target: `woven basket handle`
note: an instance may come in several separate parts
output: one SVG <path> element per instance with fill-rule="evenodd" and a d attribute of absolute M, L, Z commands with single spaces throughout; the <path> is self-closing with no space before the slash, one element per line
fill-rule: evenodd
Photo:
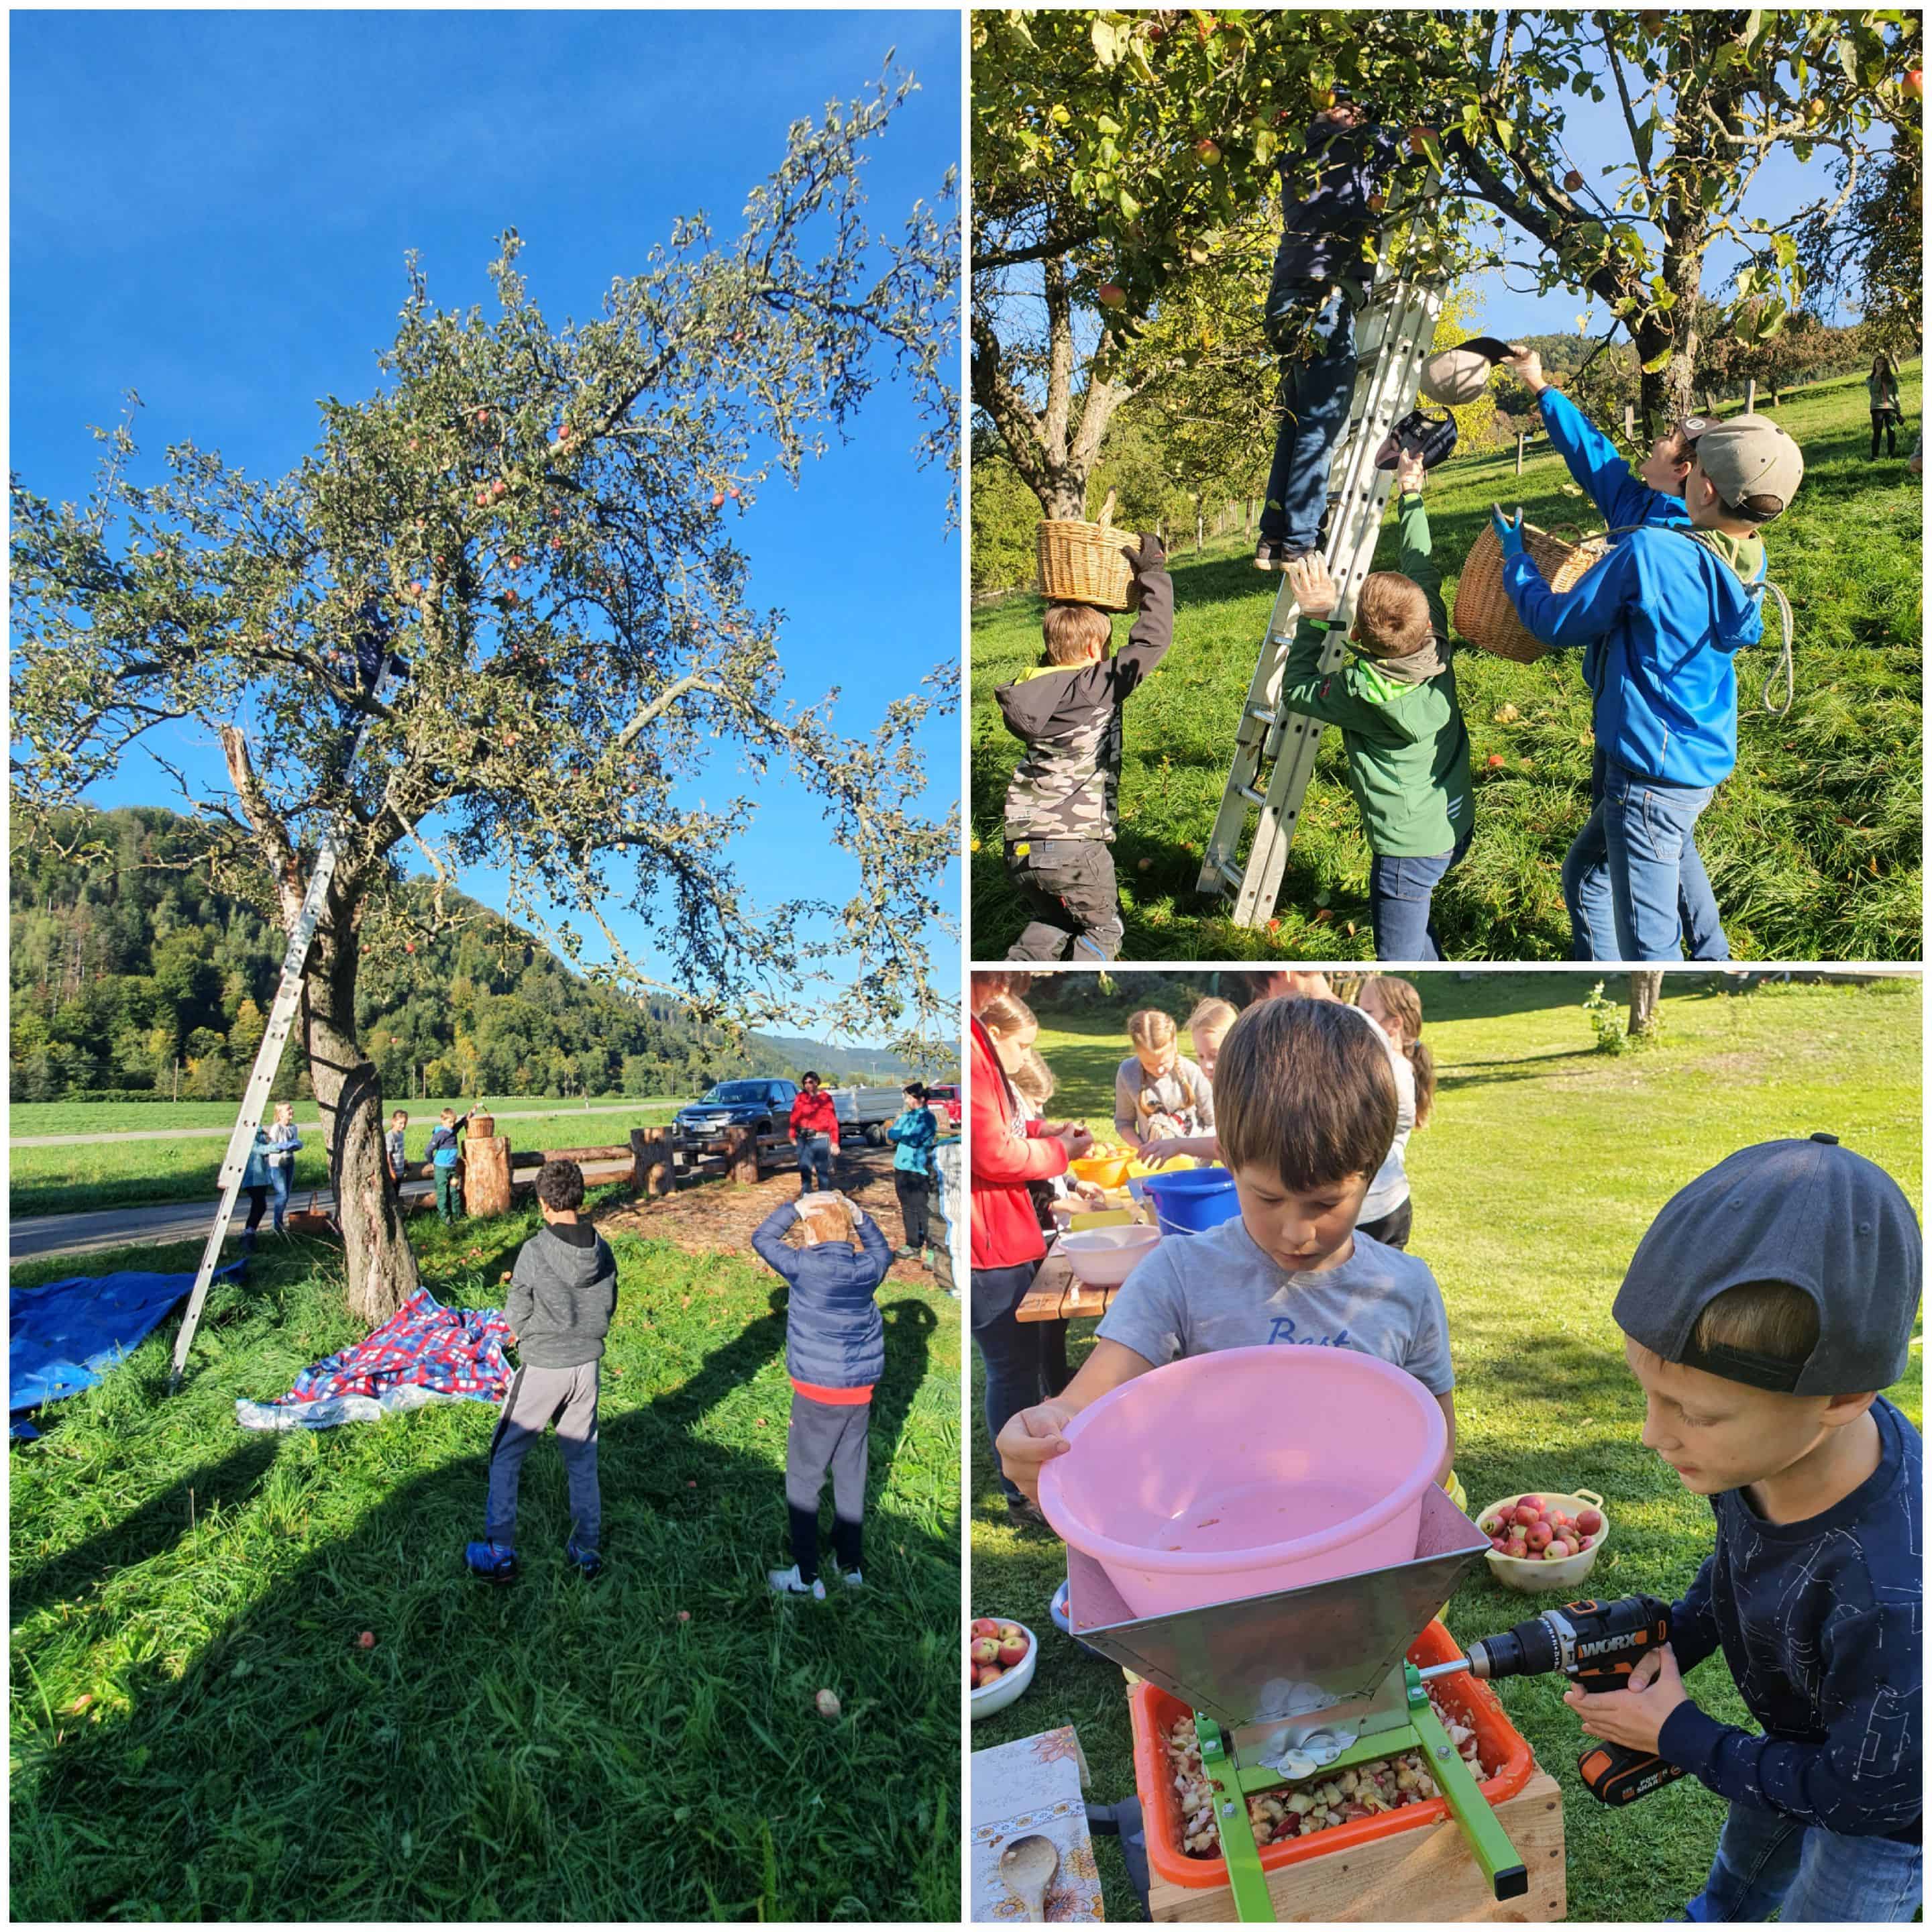
<path fill-rule="evenodd" d="M 1117 494 L 1116 490 L 1110 489 L 1100 512 L 1098 523 L 1103 532 L 1108 530 L 1112 523 Z"/>

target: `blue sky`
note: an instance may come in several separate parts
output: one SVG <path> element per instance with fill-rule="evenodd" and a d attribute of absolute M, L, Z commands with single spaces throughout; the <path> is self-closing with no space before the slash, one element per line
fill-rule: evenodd
<path fill-rule="evenodd" d="M 86 427 L 116 421 L 124 390 L 139 391 L 144 466 L 171 441 L 190 438 L 257 476 L 285 472 L 316 441 L 318 397 L 370 394 L 405 295 L 404 255 L 416 250 L 441 306 L 494 305 L 485 270 L 502 228 L 519 229 L 530 291 L 553 320 L 591 316 L 613 276 L 637 272 L 677 215 L 707 211 L 721 242 L 734 236 L 746 193 L 782 159 L 788 122 L 856 94 L 881 71 L 888 49 L 921 82 L 867 166 L 871 226 L 892 235 L 958 156 L 960 26 L 956 12 L 902 13 L 17 13 L 11 17 L 11 465 L 32 490 L 57 500 L 86 494 L 97 450 Z M 878 390 L 848 444 L 806 470 L 796 493 L 775 481 L 739 527 L 755 602 L 784 610 L 788 690 L 802 702 L 840 685 L 843 728 L 856 736 L 960 643 L 960 537 L 944 533 L 946 478 L 913 464 L 918 424 L 903 387 Z M 766 902 L 804 890 L 842 898 L 854 880 L 833 870 L 817 808 L 789 785 L 767 783 L 754 834 L 735 854 L 752 896 Z M 926 731 L 932 810 L 957 800 L 959 728 L 950 717 Z M 100 803 L 171 802 L 172 787 L 144 760 L 132 759 Z M 934 934 L 935 968 L 946 988 L 957 983 L 957 946 Z M 188 748 L 196 776 L 219 780 L 219 753 L 203 740 Z M 502 904 L 502 880 L 472 873 L 461 883 L 486 903 Z"/>

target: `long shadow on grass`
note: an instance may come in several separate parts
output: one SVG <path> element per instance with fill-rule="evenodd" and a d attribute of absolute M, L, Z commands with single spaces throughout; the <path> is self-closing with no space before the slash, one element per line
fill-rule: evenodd
<path fill-rule="evenodd" d="M 75 1713 L 15 1728 L 13 1903 L 28 1918 L 927 1918 L 950 1916 L 956 1882 L 958 1710 L 952 1628 L 960 1561 L 956 1540 L 878 1506 L 928 1356 L 932 1310 L 889 1305 L 865 1592 L 818 1605 L 780 1602 L 764 1586 L 784 1534 L 782 1424 L 754 1454 L 732 1447 L 716 1409 L 772 1360 L 784 1329 L 777 1294 L 772 1310 L 713 1350 L 676 1386 L 626 1410 L 622 1378 L 607 1383 L 599 1450 L 608 1567 L 585 1586 L 562 1560 L 568 1513 L 555 1448 L 538 1444 L 524 1469 L 518 1582 L 495 1592 L 462 1575 L 461 1544 L 481 1525 L 488 1418 L 443 1410 L 318 1439 L 253 1443 L 215 1465 L 214 1484 L 230 1497 L 229 1574 L 266 1563 L 280 1574 L 260 1598 L 204 1637 L 206 1574 L 177 1569 L 142 1594 L 158 1638 L 116 1665 L 99 1723 Z M 381 1496 L 346 1534 L 285 1553 L 244 1502 L 263 1455 L 326 1516 L 358 1484 Z M 116 1532 L 42 1566 L 29 1581 L 39 1602 L 100 1564 L 164 1549 L 178 1486 Z M 382 1490 L 404 1449 L 393 1431 L 456 1431 L 474 1450 Z M 815 1687 L 838 1685 L 847 1714 L 828 1723 L 812 1707 Z"/>

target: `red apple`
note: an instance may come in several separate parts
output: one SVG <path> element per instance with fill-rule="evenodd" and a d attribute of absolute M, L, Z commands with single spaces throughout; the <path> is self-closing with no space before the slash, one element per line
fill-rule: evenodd
<path fill-rule="evenodd" d="M 416 950 L 414 943 L 405 941 L 404 950 L 406 953 L 413 954 Z"/>
<path fill-rule="evenodd" d="M 1196 152 L 1203 164 L 1210 166 L 1217 165 L 1222 159 L 1222 151 L 1218 142 L 1210 137 L 1204 137 L 1196 143 Z"/>
<path fill-rule="evenodd" d="M 1923 86 L 1922 69 L 1916 68 L 1907 71 L 1905 78 L 1905 85 L 1907 90 L 1915 98 L 1922 98 Z"/>
<path fill-rule="evenodd" d="M 1575 1520 L 1576 1528 L 1586 1536 L 1594 1535 L 1603 1528 L 1604 1520 L 1600 1512 L 1593 1508 L 1586 1508 L 1578 1514 Z"/>
<path fill-rule="evenodd" d="M 488 409 L 480 408 L 476 411 L 476 421 L 480 424 L 487 424 L 489 419 Z"/>
<path fill-rule="evenodd" d="M 1552 1538 L 1546 1546 L 1544 1552 L 1545 1561 L 1557 1561 L 1575 1553 L 1568 1540 L 1562 1538 Z"/>
<path fill-rule="evenodd" d="M 998 1681 L 1005 1673 L 998 1664 L 990 1664 L 980 1666 L 979 1688 L 984 1688 Z"/>
<path fill-rule="evenodd" d="M 722 493 L 714 492 L 711 502 L 711 507 L 715 510 L 721 508 L 725 499 Z"/>
<path fill-rule="evenodd" d="M 550 542 L 550 548 L 554 552 L 560 552 L 563 547 L 561 538 L 553 538 Z"/>
<path fill-rule="evenodd" d="M 1526 1502 L 1517 1504 L 1511 1514 L 1511 1521 L 1526 1529 L 1540 1522 L 1540 1514 L 1534 1507 Z"/>
<path fill-rule="evenodd" d="M 1504 766 L 1506 761 L 1502 754 L 1493 753 L 1489 755 L 1487 760 L 1488 767 L 1492 770 L 1502 769 Z"/>
<path fill-rule="evenodd" d="M 1537 1513 L 1541 1513 L 1546 1507 L 1544 1498 L 1538 1495 L 1526 1495 L 1519 1498 L 1519 1507 L 1528 1507 Z"/>
<path fill-rule="evenodd" d="M 500 498 L 506 492 L 507 485 L 502 478 L 494 480 L 490 487 L 490 494 L 493 497 Z"/>
<path fill-rule="evenodd" d="M 1001 1641 L 998 1650 L 998 1661 L 1004 1668 L 1010 1669 L 1021 1663 L 1027 1654 L 1028 1646 L 1022 1636 L 1016 1640 Z"/>
<path fill-rule="evenodd" d="M 728 486 L 726 492 L 727 496 L 734 500 L 736 500 L 740 494 L 735 486 Z"/>
<path fill-rule="evenodd" d="M 525 567 L 526 560 L 520 555 L 513 555 L 508 559 L 508 566 L 514 569 L 520 569 Z"/>
<path fill-rule="evenodd" d="M 995 1620 L 982 1617 L 974 1620 L 970 1626 L 970 1634 L 976 1638 L 983 1636 L 998 1636 L 1000 1627 Z"/>
<path fill-rule="evenodd" d="M 1102 307 L 1111 309 L 1119 308 L 1124 304 L 1126 299 L 1125 292 L 1116 284 L 1108 283 L 1100 285 L 1096 292 L 1096 298 Z"/>
<path fill-rule="evenodd" d="M 969 1653 L 972 1660 L 982 1666 L 996 1663 L 998 1660 L 1000 1647 L 999 1642 L 994 1638 L 981 1638 L 974 1641 Z"/>
<path fill-rule="evenodd" d="M 1568 171 L 1563 177 L 1563 186 L 1566 190 L 1574 193 L 1581 190 L 1585 184 L 1585 178 L 1580 171 L 1573 169 Z"/>
<path fill-rule="evenodd" d="M 1514 1559 L 1521 1560 L 1526 1558 L 1529 1554 L 1527 1545 L 1520 1534 L 1510 1539 L 1507 1546 L 1507 1554 Z"/>
<path fill-rule="evenodd" d="M 506 591 L 502 601 L 507 607 L 514 608 L 519 602 L 519 593 L 513 588 Z"/>
<path fill-rule="evenodd" d="M 1498 1535 L 1490 1538 L 1491 1546 L 1493 1550 L 1499 1553 L 1509 1554 L 1510 1545 L 1507 1539 Z"/>
<path fill-rule="evenodd" d="M 1527 1528 L 1525 1539 L 1528 1546 L 1532 1552 L 1540 1551 L 1552 1540 L 1552 1534 L 1547 1526 L 1539 1521 Z"/>
<path fill-rule="evenodd" d="M 1433 136 L 1436 131 L 1424 124 L 1412 125 L 1408 130 L 1406 140 L 1408 152 L 1413 155 L 1421 155 L 1424 152 L 1425 139 Z"/>

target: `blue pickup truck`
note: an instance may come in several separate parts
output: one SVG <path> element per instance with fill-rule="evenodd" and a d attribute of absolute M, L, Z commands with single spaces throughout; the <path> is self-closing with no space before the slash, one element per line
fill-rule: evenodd
<path fill-rule="evenodd" d="M 716 1082 L 700 1100 L 682 1108 L 674 1118 L 676 1129 L 704 1141 L 722 1138 L 727 1127 L 748 1125 L 757 1133 L 784 1132 L 788 1130 L 790 1111 L 800 1090 L 794 1082 L 784 1079 L 744 1078 Z"/>

